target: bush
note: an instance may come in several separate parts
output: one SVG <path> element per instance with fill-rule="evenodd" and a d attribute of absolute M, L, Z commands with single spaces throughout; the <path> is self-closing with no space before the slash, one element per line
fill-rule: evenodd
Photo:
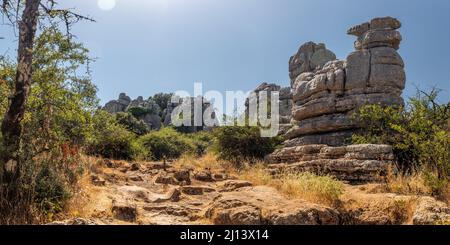
<path fill-rule="evenodd" d="M 443 186 L 446 186 L 450 177 L 450 103 L 446 104 L 439 104 L 435 101 L 439 93 L 434 90 L 430 93 L 420 92 L 415 97 L 411 98 L 405 108 L 384 107 L 377 105 L 369 105 L 362 108 L 355 116 L 362 128 L 360 132 L 353 136 L 353 142 L 359 144 L 365 143 L 382 144 L 388 144 L 393 146 L 395 155 L 400 169 L 405 173 L 411 173 L 415 170 L 423 171 L 428 184 L 432 187 L 434 195 L 438 195 Z"/>
<path fill-rule="evenodd" d="M 161 160 L 165 158 L 172 159 L 180 158 L 179 157 L 184 154 L 194 153 L 196 148 L 196 147 L 192 140 L 186 135 L 178 132 L 172 128 L 167 127 L 162 129 L 159 131 L 155 131 L 143 136 L 138 140 L 138 144 L 142 145 L 147 151 L 147 159 L 157 160 Z"/>
<path fill-rule="evenodd" d="M 138 135 L 144 135 L 150 132 L 150 128 L 148 126 L 144 121 L 136 119 L 131 113 L 122 112 L 118 112 L 120 113 L 115 114 L 116 119 L 119 124 L 123 126 L 130 131 Z"/>
<path fill-rule="evenodd" d="M 158 114 L 162 117 L 163 121 L 165 116 L 164 113 L 166 110 L 169 103 L 170 102 L 173 95 L 172 93 L 159 93 L 152 96 L 148 99 L 151 100 L 155 102 L 160 108 L 160 114 Z"/>
<path fill-rule="evenodd" d="M 43 214 L 48 215 L 58 213 L 62 211 L 65 205 L 70 198 L 71 194 L 70 190 L 67 184 L 63 178 L 57 172 L 53 167 L 46 163 L 41 168 L 37 175 L 36 179 L 35 192 L 35 202 L 40 210 Z"/>
<path fill-rule="evenodd" d="M 196 133 L 186 135 L 191 139 L 191 140 L 195 147 L 195 152 L 196 156 L 201 156 L 205 154 L 206 154 L 214 139 L 213 135 L 209 132 L 205 131 L 201 131 Z"/>
<path fill-rule="evenodd" d="M 267 138 L 261 137 L 259 127 L 248 127 L 230 126 L 228 127 L 219 127 L 214 130 L 215 142 L 215 150 L 220 158 L 218 159 L 229 161 L 238 166 L 242 166 L 241 162 L 247 161 L 252 162 L 259 159 L 263 159 L 267 155 L 273 152 L 282 141 L 281 137 Z"/>
<path fill-rule="evenodd" d="M 93 134 L 88 145 L 87 150 L 88 153 L 94 155 L 99 155 L 106 158 L 125 159 L 131 159 L 135 156 L 136 144 L 132 142 L 135 140 L 135 135 L 117 122 L 114 116 L 104 111 L 98 110 L 93 117 L 93 123 L 94 127 Z"/>

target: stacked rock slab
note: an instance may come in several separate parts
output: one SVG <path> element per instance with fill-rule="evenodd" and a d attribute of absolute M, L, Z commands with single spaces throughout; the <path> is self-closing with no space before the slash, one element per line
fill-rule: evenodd
<path fill-rule="evenodd" d="M 349 29 L 347 34 L 356 36 L 355 51 L 348 55 L 345 61 L 337 60 L 332 52 L 326 49 L 325 45 L 311 42 L 302 45 L 298 52 L 290 59 L 289 67 L 293 97 L 292 123 L 294 127 L 286 133 L 285 149 L 281 149 L 268 157 L 271 162 L 281 163 L 304 162 L 304 165 L 310 165 L 311 161 L 297 155 L 313 155 L 317 171 L 327 172 L 345 180 L 354 180 L 369 181 L 375 178 L 375 172 L 381 173 L 385 171 L 386 162 L 390 162 L 393 157 L 386 155 L 386 147 L 365 146 L 365 149 L 380 149 L 379 155 L 383 158 L 369 159 L 353 158 L 354 154 L 348 154 L 350 148 L 343 147 L 351 143 L 351 136 L 359 127 L 353 119 L 354 112 L 366 104 L 375 104 L 395 106 L 403 105 L 402 92 L 405 86 L 406 79 L 403 60 L 397 52 L 402 38 L 398 30 L 402 25 L 397 19 L 389 17 L 375 19 Z M 330 156 L 321 154 L 322 147 L 327 147 L 327 151 L 342 151 L 347 153 Z M 309 154 L 303 153 L 303 146 L 311 147 L 316 146 L 314 153 Z M 357 170 L 357 177 L 346 174 L 353 166 Z M 334 150 L 328 147 L 336 147 Z M 370 162 L 374 160 L 379 162 Z"/>

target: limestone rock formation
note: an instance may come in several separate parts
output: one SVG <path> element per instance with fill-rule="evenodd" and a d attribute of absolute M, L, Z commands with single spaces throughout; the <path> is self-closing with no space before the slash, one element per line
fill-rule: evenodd
<path fill-rule="evenodd" d="M 340 221 L 338 212 L 334 209 L 300 200 L 288 200 L 275 189 L 270 187 L 260 186 L 255 187 L 247 187 L 231 192 L 225 192 L 213 202 L 206 213 L 206 217 L 211 219 L 214 225 L 337 225 Z"/>
<path fill-rule="evenodd" d="M 268 158 L 278 163 L 282 163 L 286 161 L 298 160 L 296 156 L 289 156 L 298 146 L 319 145 L 334 146 L 337 151 L 346 150 L 338 147 L 351 144 L 351 136 L 360 127 L 353 119 L 354 112 L 366 104 L 377 104 L 395 106 L 400 106 L 404 103 L 401 95 L 404 88 L 406 79 L 403 60 L 397 52 L 402 38 L 397 29 L 401 27 L 400 22 L 392 17 L 374 18 L 369 22 L 358 25 L 348 30 L 348 34 L 358 36 L 355 45 L 355 51 L 348 55 L 346 60 L 336 60 L 336 56 L 323 45 L 309 42 L 301 46 L 298 52 L 289 60 L 289 67 L 292 89 L 293 106 L 292 113 L 292 122 L 293 126 L 285 135 L 287 139 L 285 146 L 293 148 L 280 150 Z M 322 163 L 328 166 L 320 169 L 327 168 L 329 173 L 335 173 L 334 168 L 342 170 L 340 166 L 361 165 L 360 159 L 345 156 L 345 163 L 332 164 L 329 160 Z M 387 158 L 378 164 L 371 162 L 365 162 L 360 170 L 362 176 L 366 176 L 365 168 L 372 169 L 378 167 L 380 172 L 391 159 Z M 370 180 L 372 177 L 361 177 Z M 323 162 L 324 158 L 318 157 Z M 341 177 L 348 178 L 337 174 Z"/>
<path fill-rule="evenodd" d="M 150 129 L 155 130 L 160 129 L 162 125 L 161 118 L 159 115 L 161 110 L 155 102 L 150 99 L 144 100 L 142 96 L 139 96 L 137 99 L 133 100 L 128 96 L 124 93 L 121 93 L 118 100 L 113 100 L 109 102 L 105 105 L 103 109 L 108 112 L 113 114 L 121 112 L 129 112 L 138 119 L 143 121 Z"/>
<path fill-rule="evenodd" d="M 124 112 L 128 106 L 131 102 L 131 98 L 124 93 L 121 93 L 118 100 L 113 100 L 109 102 L 104 106 L 104 110 L 109 111 L 107 112 L 113 113 Z"/>
<path fill-rule="evenodd" d="M 187 98 L 180 99 L 180 103 L 175 103 L 169 102 L 167 108 L 165 112 L 165 117 L 163 122 L 165 126 L 172 125 L 172 114 L 176 108 L 184 103 L 190 103 L 191 109 L 192 110 L 191 115 L 191 126 L 184 126 L 178 129 L 186 133 L 193 133 L 205 130 L 211 129 L 204 124 L 204 126 L 194 126 L 195 110 L 195 103 L 198 102 L 202 104 L 201 113 L 200 118 L 204 119 L 203 118 L 204 113 L 211 113 L 211 117 L 216 120 L 217 120 L 215 112 L 213 110 L 213 105 L 206 99 L 202 97 L 191 97 Z M 218 122 L 215 123 L 218 125 Z"/>
<path fill-rule="evenodd" d="M 274 162 L 285 163 L 283 164 L 271 164 L 269 166 L 274 174 L 284 171 L 303 172 L 311 172 L 334 176 L 339 179 L 354 182 L 361 182 L 380 181 L 380 175 L 385 175 L 387 167 L 394 159 L 392 152 L 392 147 L 387 145 L 354 145 L 338 147 L 331 147 L 324 145 L 305 145 L 307 146 L 287 147 L 282 149 L 269 156 L 267 160 L 272 163 Z"/>
<path fill-rule="evenodd" d="M 269 102 L 271 93 L 272 92 L 279 92 L 279 106 L 280 126 L 280 130 L 279 132 L 281 136 L 286 133 L 291 127 L 292 101 L 292 93 L 290 87 L 282 87 L 276 84 L 271 84 L 264 82 L 257 87 L 253 92 L 259 97 L 260 92 L 267 92 Z M 248 117 L 249 110 L 250 97 L 246 101 L 246 112 Z"/>

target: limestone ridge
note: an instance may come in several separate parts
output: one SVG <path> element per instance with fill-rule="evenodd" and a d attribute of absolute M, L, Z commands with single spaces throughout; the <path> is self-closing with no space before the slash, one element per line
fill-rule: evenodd
<path fill-rule="evenodd" d="M 289 65 L 293 103 L 292 116 L 292 127 L 286 134 L 285 148 L 278 151 L 267 158 L 271 161 L 280 163 L 306 161 L 297 155 L 304 155 L 305 150 L 314 152 L 309 160 L 322 162 L 308 163 L 311 168 L 333 174 L 342 179 L 347 179 L 351 176 L 344 173 L 350 171 L 357 172 L 363 181 L 374 178 L 374 172 L 383 172 L 387 162 L 392 160 L 391 153 L 386 158 L 386 148 L 366 146 L 367 150 L 381 149 L 380 154 L 373 154 L 372 157 L 353 158 L 352 149 L 344 146 L 349 144 L 352 134 L 359 128 L 352 118 L 352 114 L 360 107 L 367 104 L 375 104 L 400 106 L 404 104 L 401 94 L 405 87 L 406 78 L 403 60 L 397 52 L 402 38 L 398 30 L 402 25 L 397 19 L 390 17 L 382 17 L 350 28 L 347 33 L 356 36 L 355 51 L 349 54 L 346 60 L 336 60 L 336 56 L 323 45 L 310 42 L 303 44 L 296 54 L 290 58 Z M 329 156 L 322 154 L 323 146 L 337 147 L 337 149 L 326 148 L 326 152 L 341 152 Z M 344 161 L 334 161 L 335 165 L 326 159 L 341 159 Z M 296 167 L 301 170 L 307 167 Z M 351 180 L 359 180 L 352 177 Z M 379 162 L 368 162 L 373 160 Z"/>
<path fill-rule="evenodd" d="M 173 103 L 169 101 L 166 108 L 161 108 L 155 101 L 150 98 L 146 100 L 141 96 L 134 100 L 129 97 L 125 93 L 120 93 L 118 100 L 109 101 L 102 109 L 112 114 L 123 112 L 128 112 L 138 119 L 146 123 L 150 130 L 159 130 L 163 125 L 166 126 L 172 125 L 172 112 L 179 106 L 188 101 L 191 103 L 192 112 L 191 116 L 192 120 L 192 125 L 194 125 L 194 104 L 196 100 L 200 100 L 202 104 L 202 110 L 203 114 L 207 110 L 213 108 L 212 103 L 201 97 L 193 98 L 195 97 L 180 99 L 180 103 Z M 177 129 L 187 133 L 192 133 L 205 130 L 209 130 L 210 128 L 203 126 L 184 126 Z M 213 119 L 217 120 L 214 110 L 211 115 Z"/>

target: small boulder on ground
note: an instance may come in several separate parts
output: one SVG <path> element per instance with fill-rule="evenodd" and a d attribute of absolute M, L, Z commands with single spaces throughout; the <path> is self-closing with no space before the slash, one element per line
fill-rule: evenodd
<path fill-rule="evenodd" d="M 91 175 L 91 182 L 96 186 L 105 186 L 106 183 L 105 179 L 104 179 L 101 177 L 97 175 Z"/>
<path fill-rule="evenodd" d="M 417 202 L 415 210 L 413 216 L 413 225 L 429 225 L 446 224 L 450 224 L 450 209 L 448 205 L 435 199 L 431 197 L 421 197 Z"/>
<path fill-rule="evenodd" d="M 69 226 L 77 226 L 96 225 L 100 225 L 102 224 L 97 221 L 95 221 L 91 219 L 77 218 L 73 218 L 75 219 L 71 219 L 62 221 L 57 221 L 47 224 L 48 225 L 52 225 Z"/>
<path fill-rule="evenodd" d="M 136 205 L 130 204 L 128 202 L 124 201 L 120 201 L 115 200 L 113 203 L 111 211 L 112 211 L 114 218 L 124 221 L 129 222 L 136 222 L 137 216 L 137 209 Z"/>
<path fill-rule="evenodd" d="M 204 186 L 183 186 L 182 189 L 182 193 L 189 195 L 202 195 L 205 193 L 207 193 L 217 191 L 213 188 L 208 187 Z"/>
<path fill-rule="evenodd" d="M 173 172 L 173 175 L 177 181 L 181 183 L 182 184 L 186 185 L 190 185 L 191 183 L 190 174 L 190 170 L 184 169 Z"/>
<path fill-rule="evenodd" d="M 143 176 L 137 175 L 132 175 L 127 178 L 131 181 L 140 182 L 144 181 L 145 180 L 141 177 Z"/>
<path fill-rule="evenodd" d="M 167 193 L 163 194 L 156 194 L 154 193 L 150 194 L 149 199 L 150 202 L 153 203 L 161 203 L 170 201 L 172 202 L 176 202 L 180 201 L 180 198 L 181 194 L 180 190 L 176 188 L 171 188 Z"/>
<path fill-rule="evenodd" d="M 140 164 L 136 163 L 132 163 L 130 166 L 130 171 L 139 171 L 141 167 L 140 168 Z"/>
<path fill-rule="evenodd" d="M 205 171 L 200 171 L 195 173 L 193 178 L 199 181 L 206 182 L 212 182 L 214 181 L 213 176 L 210 170 L 203 170 Z"/>
<path fill-rule="evenodd" d="M 178 180 L 175 178 L 173 174 L 169 174 L 164 172 L 160 172 L 155 178 L 155 183 L 159 184 L 170 185 L 178 185 L 180 184 Z"/>
<path fill-rule="evenodd" d="M 222 192 L 228 192 L 236 190 L 240 188 L 252 186 L 252 183 L 248 181 L 240 180 L 226 180 L 228 181 L 224 181 L 219 187 L 219 190 Z"/>

